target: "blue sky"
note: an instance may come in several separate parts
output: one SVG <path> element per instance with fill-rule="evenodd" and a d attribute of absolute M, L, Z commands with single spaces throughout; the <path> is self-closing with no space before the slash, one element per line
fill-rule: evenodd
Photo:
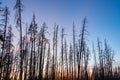
<path fill-rule="evenodd" d="M 89 34 L 87 37 L 90 48 L 93 40 L 95 42 L 98 36 L 103 42 L 105 38 L 107 41 L 116 53 L 115 54 L 115 59 L 118 61 L 120 61 L 119 57 L 120 55 L 120 0 L 23 0 L 24 10 L 22 14 L 22 19 L 24 23 L 23 26 L 24 27 L 26 23 L 30 23 L 33 13 L 37 14 L 36 15 L 36 20 L 38 24 L 39 25 L 41 26 L 44 21 L 47 23 L 50 32 L 53 32 L 53 27 L 54 23 L 56 23 L 61 27 L 59 28 L 64 27 L 65 29 L 65 33 L 67 34 L 68 40 L 71 38 L 72 32 L 72 28 L 73 22 L 74 22 L 76 30 L 76 33 L 79 33 L 80 30 L 82 25 L 82 20 L 86 15 L 87 19 L 87 22 Z M 11 20 L 10 22 L 13 26 L 14 32 L 17 33 L 17 31 L 15 27 L 14 26 L 14 18 L 15 10 L 14 12 L 13 7 L 15 4 L 15 0 L 1 0 L 2 2 L 2 6 L 7 5 L 10 9 L 11 13 L 10 20 Z"/>

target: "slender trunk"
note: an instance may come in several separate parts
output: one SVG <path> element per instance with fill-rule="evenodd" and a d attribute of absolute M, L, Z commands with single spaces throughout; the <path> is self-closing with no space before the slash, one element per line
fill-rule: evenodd
<path fill-rule="evenodd" d="M 74 60 L 74 79 L 76 79 L 76 62 L 75 59 L 76 61 L 76 57 L 75 46 L 75 27 L 73 23 L 73 48 Z"/>
<path fill-rule="evenodd" d="M 43 45 L 44 39 L 43 41 L 44 37 L 44 23 L 43 26 L 41 30 L 41 36 L 42 34 L 41 39 L 41 47 L 40 51 L 41 49 L 40 54 L 39 67 L 39 79 L 42 80 L 42 64 L 43 52 Z"/>
<path fill-rule="evenodd" d="M 48 47 L 47 57 L 46 70 L 46 79 L 44 80 L 49 80 L 49 66 L 50 54 L 50 44 L 49 42 Z"/>
<path fill-rule="evenodd" d="M 8 51 L 9 49 L 8 54 L 8 60 L 7 67 L 6 80 L 9 80 L 10 78 L 10 70 L 11 72 L 10 68 L 10 64 L 13 64 L 9 62 L 11 61 L 10 58 L 11 57 L 13 57 L 9 55 L 13 55 L 11 53 L 11 36 L 12 38 L 11 33 L 11 29 L 10 27 L 9 38 L 9 47 Z"/>
<path fill-rule="evenodd" d="M 34 34 L 34 38 L 33 47 L 34 51 L 34 55 L 33 59 L 34 57 L 33 64 L 33 80 L 35 80 L 35 71 L 36 65 L 36 61 L 35 48 L 35 32 Z"/>
<path fill-rule="evenodd" d="M 45 63 L 44 59 L 45 61 L 45 56 L 46 46 L 46 42 L 42 43 L 44 44 L 43 49 L 43 53 L 42 57 L 43 55 L 42 62 L 42 75 L 43 73 L 44 69 L 43 71 L 44 67 L 44 61 Z"/>
<path fill-rule="evenodd" d="M 3 37 L 4 35 L 3 45 L 2 54 L 1 54 L 3 57 L 3 54 L 7 55 L 8 62 L 7 63 L 7 68 L 6 66 L 7 71 L 6 76 L 5 76 L 7 80 L 8 80 L 8 75 L 7 75 L 9 72 L 9 53 L 6 53 L 5 47 L 6 37 L 6 33 L 8 20 L 8 9 L 9 8 L 5 7 L 5 20 L 4 29 L 4 33 Z M 3 69 L 1 70 L 5 69 L 4 62 L 2 61 L 3 62 L 2 65 L 3 65 Z M 4 73 L 3 76 L 4 78 Z"/>
<path fill-rule="evenodd" d="M 22 45 L 22 28 L 21 15 L 21 0 L 18 0 L 19 2 L 18 1 L 19 5 L 18 6 L 19 10 L 19 14 L 18 12 L 19 16 L 19 21 L 20 33 L 20 75 L 19 76 L 20 80 L 22 80 L 23 68 L 23 63 L 22 56 L 23 58 Z"/>
<path fill-rule="evenodd" d="M 63 60 L 63 41 L 64 33 L 64 29 L 62 27 L 61 39 L 61 60 L 62 58 L 61 67 L 61 80 L 63 80 L 64 74 L 63 70 L 64 72 Z"/>
<path fill-rule="evenodd" d="M 33 64 L 32 66 L 33 62 L 32 57 L 33 53 L 32 55 L 33 49 L 33 41 L 31 42 L 31 46 L 30 59 L 30 64 L 29 75 L 29 79 L 32 80 L 33 75 L 32 72 Z M 31 37 L 32 39 L 32 35 L 31 33 Z"/>

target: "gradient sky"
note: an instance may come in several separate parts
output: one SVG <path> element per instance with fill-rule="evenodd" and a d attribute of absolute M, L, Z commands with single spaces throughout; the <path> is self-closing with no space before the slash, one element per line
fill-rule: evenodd
<path fill-rule="evenodd" d="M 36 17 L 37 24 L 41 26 L 44 21 L 47 23 L 50 32 L 53 32 L 53 27 L 54 23 L 56 23 L 61 27 L 59 28 L 63 27 L 65 28 L 65 32 L 69 38 L 72 37 L 72 27 L 74 21 L 76 31 L 78 34 L 80 30 L 82 25 L 82 19 L 85 17 L 87 17 L 87 22 L 89 34 L 87 37 L 89 44 L 90 48 L 93 40 L 95 42 L 98 36 L 103 42 L 106 38 L 108 42 L 115 52 L 115 60 L 120 61 L 119 56 L 120 58 L 120 0 L 23 0 L 24 10 L 24 11 L 22 14 L 22 19 L 24 23 L 23 26 L 24 27 L 26 23 L 30 23 L 33 13 L 35 13 Z M 14 18 L 15 10 L 14 12 L 13 7 L 15 4 L 15 0 L 1 0 L 2 2 L 2 6 L 7 5 L 10 9 L 11 13 L 10 22 L 13 26 L 14 28 L 14 32 L 17 33 L 17 31 L 15 27 L 14 26 Z"/>

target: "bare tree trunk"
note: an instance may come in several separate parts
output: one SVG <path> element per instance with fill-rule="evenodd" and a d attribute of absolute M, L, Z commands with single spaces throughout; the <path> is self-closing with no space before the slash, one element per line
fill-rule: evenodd
<path fill-rule="evenodd" d="M 69 56 L 69 74 L 70 80 L 73 80 L 73 52 L 71 43 L 70 43 Z"/>
<path fill-rule="evenodd" d="M 63 41 L 64 33 L 64 29 L 62 27 L 61 38 L 61 60 L 62 58 L 61 67 L 61 80 L 63 80 L 64 75 L 64 71 L 63 60 Z"/>
<path fill-rule="evenodd" d="M 93 76 L 94 80 L 97 80 L 98 76 L 98 72 L 97 69 L 98 71 L 97 65 L 96 52 L 95 53 L 94 42 L 92 45 L 94 57 L 94 63 L 93 72 Z"/>
<path fill-rule="evenodd" d="M 33 41 L 32 40 L 31 45 L 30 58 L 30 63 L 29 67 L 30 65 L 29 74 L 29 79 L 32 80 L 33 75 L 32 72 L 33 64 L 32 66 L 33 61 L 32 58 L 33 46 Z M 32 35 L 31 34 L 31 36 L 32 36 Z"/>
<path fill-rule="evenodd" d="M 6 7 L 2 10 L 4 11 L 3 14 L 4 19 L 3 20 L 4 24 L 4 28 L 3 39 L 4 37 L 3 43 L 1 56 L 2 58 L 1 65 L 3 65 L 1 68 L 2 69 L 0 70 L 4 73 L 6 73 L 2 71 L 6 70 L 4 69 L 6 68 L 7 70 L 7 74 L 8 72 L 9 63 L 8 65 L 7 63 L 7 68 L 4 66 L 5 64 L 3 54 L 6 56 L 7 56 L 7 58 L 9 57 L 8 53 L 6 53 L 5 45 L 6 41 L 6 33 L 8 21 L 8 17 L 9 13 L 8 7 Z M 6 74 L 5 78 L 6 76 L 6 80 L 8 76 Z M 3 77 L 4 77 L 4 75 L 3 73 Z M 6 59 L 6 60 L 7 60 L 8 59 Z M 8 60 L 8 62 L 9 62 L 9 61 Z"/>
<path fill-rule="evenodd" d="M 33 14 L 33 22 L 32 20 L 33 24 L 33 50 L 34 48 L 33 52 L 34 50 L 34 55 L 33 60 L 34 58 L 33 63 L 33 80 L 35 80 L 36 74 L 35 76 L 36 70 L 35 72 L 36 66 L 36 48 L 35 50 L 36 45 L 35 47 L 36 43 L 35 44 L 36 40 L 36 36 L 37 30 L 37 25 L 35 19 L 35 14 Z"/>
<path fill-rule="evenodd" d="M 44 50 L 43 52 L 44 46 L 44 42 L 45 36 L 44 32 L 45 32 L 46 23 L 43 23 L 43 27 L 41 29 L 41 43 L 40 54 L 39 67 L 39 79 L 42 80 L 43 75 L 42 70 L 43 72 L 42 68 L 43 56 Z"/>
<path fill-rule="evenodd" d="M 4 79 L 9 80 L 10 79 L 11 67 L 12 63 L 12 59 L 13 55 L 12 57 L 13 52 L 12 54 L 11 49 L 12 45 L 11 47 L 12 43 L 11 45 L 12 37 L 12 29 L 10 25 L 8 32 L 8 40 L 7 40 L 9 44 L 8 48 L 7 55 L 8 60 L 6 70 L 7 68 L 6 72 L 7 70 L 6 74 L 6 78 Z"/>
<path fill-rule="evenodd" d="M 76 79 L 76 57 L 75 44 L 75 27 L 73 22 L 73 48 L 74 60 L 74 79 Z"/>
<path fill-rule="evenodd" d="M 80 45 L 79 49 L 80 47 L 80 49 L 78 57 L 79 56 L 78 60 L 79 58 L 78 63 L 79 61 L 78 66 L 78 71 L 79 69 L 78 74 L 78 79 L 76 80 L 80 80 L 80 74 L 79 76 L 80 72 L 80 66 L 81 61 L 83 58 L 83 53 L 84 49 L 83 51 L 84 45 L 84 40 L 85 32 L 86 22 L 86 18 L 84 18 L 83 23 L 81 34 Z M 83 64 L 84 63 L 81 64 L 82 66 Z"/>
<path fill-rule="evenodd" d="M 103 59 L 104 55 L 103 57 L 103 52 L 102 48 L 101 43 L 99 40 L 99 38 L 97 39 L 98 43 L 98 51 L 99 57 L 100 69 L 100 79 L 103 80 L 104 80 L 104 70 L 103 63 Z"/>
<path fill-rule="evenodd" d="M 45 76 L 46 79 L 44 80 L 49 80 L 49 66 L 50 54 L 50 43 L 48 43 L 48 49 L 47 56 L 46 69 L 46 78 Z"/>
<path fill-rule="evenodd" d="M 21 0 L 16 0 L 16 4 L 14 8 L 16 9 L 16 17 L 15 15 L 17 27 L 21 28 L 20 29 L 20 70 L 19 79 L 22 80 L 23 68 L 23 63 L 22 59 L 23 55 L 22 48 L 22 23 L 21 19 L 22 5 Z"/>
<path fill-rule="evenodd" d="M 22 58 L 23 54 L 22 49 L 22 30 L 21 17 L 21 8 L 20 10 L 21 6 L 20 4 L 19 6 L 19 13 L 20 25 L 20 80 L 22 80 L 23 68 L 23 63 Z M 19 1 L 19 3 L 21 3 L 20 0 Z"/>
<path fill-rule="evenodd" d="M 64 43 L 65 47 L 64 45 L 65 58 L 66 71 L 65 72 L 67 73 L 66 76 L 66 80 L 68 80 L 68 60 L 67 49 L 67 43 L 65 39 Z"/>
<path fill-rule="evenodd" d="M 25 55 L 26 53 L 25 58 L 25 67 L 24 76 L 24 80 L 28 79 L 27 78 L 27 72 L 28 60 L 28 37 L 27 36 L 28 32 L 27 29 L 28 31 L 27 26 L 26 24 L 26 29 L 25 42 L 26 42 L 25 45 Z"/>

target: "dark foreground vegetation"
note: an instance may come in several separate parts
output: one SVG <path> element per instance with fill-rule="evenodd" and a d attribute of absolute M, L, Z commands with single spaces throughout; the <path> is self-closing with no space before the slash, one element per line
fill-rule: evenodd
<path fill-rule="evenodd" d="M 73 23 L 73 25 L 71 42 L 67 41 L 66 34 L 65 36 L 64 28 L 60 29 L 59 28 L 59 26 L 55 24 L 53 30 L 53 35 L 49 36 L 47 29 L 48 28 L 46 23 L 44 22 L 41 28 L 38 24 L 36 24 L 35 14 L 33 14 L 33 17 L 30 24 L 26 25 L 26 30 L 22 32 L 23 28 L 22 23 L 23 23 L 22 18 L 23 5 L 21 1 L 22 0 L 16 0 L 16 3 L 14 7 L 16 14 L 15 13 L 16 26 L 19 30 L 19 35 L 18 48 L 17 48 L 13 45 L 14 41 L 13 42 L 14 35 L 12 31 L 13 26 L 9 23 L 8 25 L 9 19 L 10 14 L 9 16 L 10 11 L 9 11 L 8 7 L 2 7 L 0 9 L 0 14 L 2 14 L 2 16 L 0 16 L 1 20 L 0 31 L 0 80 L 120 80 L 120 67 L 114 66 L 113 65 L 114 57 L 114 53 L 110 46 L 108 44 L 106 40 L 103 41 L 105 42 L 101 42 L 98 37 L 97 39 L 95 47 L 93 42 L 92 47 L 93 51 L 89 50 L 87 43 L 88 40 L 86 39 L 88 35 L 86 24 L 86 18 L 83 19 L 82 25 L 79 33 L 79 37 L 76 37 L 75 27 Z M 91 57 L 90 56 L 92 53 L 94 56 L 94 65 L 92 68 L 88 66 L 89 61 Z M 61 36 L 58 36 L 59 30 L 60 32 Z M 2 4 L 0 4 L 0 6 L 2 6 Z M 52 39 L 49 38 L 52 37 Z M 24 32 L 25 34 L 22 33 Z"/>

